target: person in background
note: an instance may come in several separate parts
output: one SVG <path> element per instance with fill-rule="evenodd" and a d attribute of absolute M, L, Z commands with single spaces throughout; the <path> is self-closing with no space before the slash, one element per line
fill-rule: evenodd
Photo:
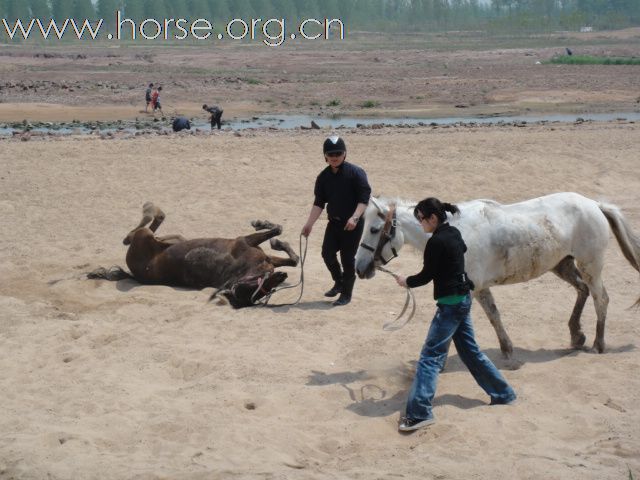
<path fill-rule="evenodd" d="M 183 116 L 179 116 L 174 119 L 172 123 L 172 127 L 174 132 L 178 132 L 185 129 L 189 130 L 191 129 L 191 125 L 189 119 Z"/>
<path fill-rule="evenodd" d="M 205 103 L 201 108 L 211 114 L 210 121 L 212 131 L 216 125 L 218 130 L 221 129 L 221 119 L 223 111 L 220 107 L 216 106 L 209 106 Z"/>
<path fill-rule="evenodd" d="M 152 98 L 153 110 L 154 114 L 156 110 L 160 110 L 161 113 L 163 113 L 161 103 L 160 97 L 160 93 L 162 90 L 162 86 L 157 87 L 152 94 Z"/>
<path fill-rule="evenodd" d="M 145 108 L 145 112 L 148 112 L 148 109 L 151 104 L 152 106 L 152 92 L 154 85 L 153 83 L 150 83 L 147 88 L 145 94 L 145 100 L 146 104 Z"/>

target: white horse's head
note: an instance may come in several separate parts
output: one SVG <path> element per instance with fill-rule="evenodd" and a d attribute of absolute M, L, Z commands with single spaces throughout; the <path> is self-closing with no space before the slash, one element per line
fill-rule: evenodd
<path fill-rule="evenodd" d="M 397 256 L 398 252 L 404 243 L 404 234 L 398 226 L 396 214 L 396 205 L 372 196 L 364 214 L 365 221 L 362 241 L 357 251 L 355 259 L 356 271 L 360 278 L 372 278 L 375 274 L 375 266 L 384 265 Z"/>

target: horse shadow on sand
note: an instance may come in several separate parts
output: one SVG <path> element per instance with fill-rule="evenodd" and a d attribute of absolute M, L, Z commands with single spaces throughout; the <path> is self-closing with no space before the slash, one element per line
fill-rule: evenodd
<path fill-rule="evenodd" d="M 274 312 L 281 313 L 287 313 L 291 310 L 329 310 L 333 308 L 332 301 L 310 301 L 304 302 L 302 301 L 293 305 L 282 305 L 278 304 L 277 298 L 272 304 L 270 303 L 265 306 L 272 308 Z"/>
<path fill-rule="evenodd" d="M 126 293 L 136 289 L 140 287 L 145 287 L 146 285 L 140 283 L 133 279 L 126 279 L 122 280 L 118 280 L 116 283 L 116 289 L 120 292 Z M 177 287 L 166 287 L 175 290 L 188 290 L 188 289 Z"/>
<path fill-rule="evenodd" d="M 400 388 L 394 393 L 388 391 L 375 383 L 375 377 L 365 370 L 328 373 L 317 371 L 312 371 L 308 378 L 306 386 L 321 387 L 331 385 L 339 385 L 344 388 L 350 402 L 346 405 L 346 409 L 360 416 L 373 417 L 383 417 L 395 414 L 403 411 L 415 371 L 417 361 L 411 361 L 388 372 L 389 375 L 396 376 L 402 379 Z M 490 349 L 483 352 L 501 369 L 516 369 L 527 363 L 539 363 L 552 362 L 568 356 L 575 356 L 586 352 L 572 348 L 556 349 L 545 349 L 529 350 L 521 348 L 516 348 L 513 355 L 519 360 L 505 359 L 499 349 Z M 442 394 L 435 397 L 433 402 L 434 406 L 448 405 L 465 410 L 488 405 L 485 401 L 453 394 Z M 447 363 L 441 375 L 468 370 L 457 354 L 449 355 Z M 607 349 L 603 355 L 625 353 L 636 349 L 635 345 L 627 344 Z"/>
<path fill-rule="evenodd" d="M 517 370 L 527 363 L 544 363 L 556 361 L 565 357 L 571 357 L 583 354 L 603 355 L 624 353 L 635 350 L 635 344 L 627 344 L 607 348 L 604 353 L 598 354 L 588 347 L 576 348 L 571 347 L 550 349 L 541 348 L 535 350 L 531 350 L 515 347 L 511 358 L 505 358 L 500 349 L 497 348 L 482 350 L 496 366 L 502 370 Z M 448 357 L 446 366 L 443 372 L 448 372 L 467 371 L 466 367 L 458 355 L 455 354 Z"/>
<path fill-rule="evenodd" d="M 144 284 L 143 284 L 134 279 L 124 279 L 120 280 L 117 280 L 115 287 L 119 292 L 126 293 L 133 291 L 139 288 L 144 288 L 149 286 Z M 181 291 L 185 292 L 194 291 L 194 289 L 186 287 L 173 286 L 165 285 L 161 285 L 164 287 L 170 289 L 174 291 Z"/>
<path fill-rule="evenodd" d="M 300 302 L 293 304 L 287 304 L 283 297 L 279 297 L 266 305 L 275 313 L 287 313 L 291 310 L 328 310 L 333 308 L 332 301 L 321 300 L 315 301 Z M 143 284 L 132 278 L 124 278 L 116 281 L 116 289 L 120 292 L 127 293 L 141 287 L 147 287 L 148 285 Z M 175 286 L 164 285 L 169 288 L 175 291 L 194 291 L 194 288 Z M 256 308 L 263 308 L 265 305 L 260 304 L 256 304 Z M 285 283 L 284 286 L 292 288 Z"/>

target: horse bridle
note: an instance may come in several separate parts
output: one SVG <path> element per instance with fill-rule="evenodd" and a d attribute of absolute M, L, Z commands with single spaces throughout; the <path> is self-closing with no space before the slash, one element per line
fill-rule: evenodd
<path fill-rule="evenodd" d="M 300 255 L 300 280 L 294 285 L 290 285 L 282 287 L 276 287 L 269 289 L 264 288 L 264 284 L 273 272 L 267 272 L 258 278 L 258 283 L 250 298 L 251 306 L 265 306 L 274 307 L 295 305 L 299 303 L 302 297 L 304 289 L 304 265 L 307 253 L 307 238 L 301 234 L 299 247 Z M 293 303 L 272 304 L 268 304 L 273 293 L 286 289 L 295 288 L 301 285 L 299 297 Z M 228 289 L 234 297 L 237 284 L 227 289 L 224 287 L 219 288 L 210 296 L 209 301 L 211 301 L 221 292 Z M 302 244 L 303 237 L 305 241 L 304 250 Z M 257 296 L 262 293 L 264 296 L 259 299 Z"/>
<path fill-rule="evenodd" d="M 259 278 L 257 287 L 253 293 L 250 298 L 251 305 L 256 305 L 258 302 L 257 296 L 262 293 L 266 299 L 265 305 L 269 300 L 271 295 L 276 289 L 272 289 L 268 290 L 263 287 L 266 281 L 270 276 L 272 272 L 266 272 L 263 276 Z"/>
<path fill-rule="evenodd" d="M 379 211 L 378 211 L 377 216 L 385 221 L 377 247 L 375 249 L 363 242 L 359 246 L 374 253 L 374 261 L 378 258 L 381 260 L 383 265 L 385 265 L 398 256 L 396 249 L 391 245 L 390 245 L 393 256 L 386 260 L 382 255 L 382 250 L 386 244 L 391 242 L 394 238 L 396 234 L 397 222 L 396 210 L 395 205 L 392 205 L 386 215 Z"/>

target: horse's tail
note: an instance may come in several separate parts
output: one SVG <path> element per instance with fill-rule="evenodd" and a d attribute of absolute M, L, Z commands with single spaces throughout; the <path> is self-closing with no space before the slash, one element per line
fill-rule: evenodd
<path fill-rule="evenodd" d="M 87 279 L 103 279 L 111 281 L 116 281 L 124 279 L 135 279 L 133 276 L 118 266 L 113 266 L 108 269 L 103 267 L 99 267 L 92 271 L 87 273 Z"/>
<path fill-rule="evenodd" d="M 599 208 L 605 216 L 616 238 L 624 256 L 635 269 L 640 272 L 640 239 L 631 229 L 620 210 L 617 206 L 609 204 L 599 203 Z M 640 297 L 634 305 L 640 306 Z"/>

